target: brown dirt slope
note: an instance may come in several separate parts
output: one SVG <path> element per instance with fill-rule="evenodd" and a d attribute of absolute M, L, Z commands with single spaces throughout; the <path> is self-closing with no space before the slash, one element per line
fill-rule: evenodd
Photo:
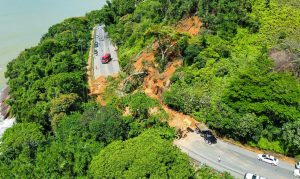
<path fill-rule="evenodd" d="M 191 117 L 171 109 L 168 106 L 164 105 L 161 99 L 161 95 L 164 91 L 168 89 L 170 83 L 170 79 L 178 67 L 182 66 L 182 61 L 178 59 L 174 59 L 173 61 L 168 63 L 166 70 L 161 73 L 158 71 L 156 62 L 155 61 L 154 52 L 142 52 L 138 59 L 134 64 L 135 70 L 137 72 L 143 71 L 147 71 L 148 75 L 144 78 L 143 89 L 148 96 L 152 98 L 158 99 L 163 107 L 163 108 L 168 114 L 171 120 L 169 120 L 169 125 L 178 129 L 184 129 L 187 127 L 194 127 L 197 121 Z"/>
<path fill-rule="evenodd" d="M 189 17 L 180 21 L 177 26 L 177 30 L 180 32 L 186 32 L 190 34 L 192 36 L 198 35 L 201 27 L 202 25 L 202 23 L 198 16 L 191 16 L 193 17 Z"/>
<path fill-rule="evenodd" d="M 148 75 L 144 79 L 143 85 L 143 89 L 148 96 L 152 98 L 158 99 L 161 103 L 165 111 L 169 114 L 170 118 L 169 125 L 178 129 L 183 129 L 189 126 L 194 128 L 197 121 L 193 118 L 171 109 L 162 103 L 161 94 L 166 90 L 167 90 L 170 84 L 170 79 L 175 72 L 178 67 L 182 66 L 182 60 L 178 59 L 172 59 L 167 65 L 164 71 L 160 73 L 157 68 L 158 66 L 155 61 L 155 55 L 154 53 L 157 48 L 157 43 L 152 44 L 152 50 L 145 51 L 141 53 L 134 65 L 135 72 L 147 71 Z M 198 35 L 202 24 L 198 16 L 194 16 L 184 19 L 178 23 L 175 29 L 180 32 L 186 32 L 192 36 Z"/>

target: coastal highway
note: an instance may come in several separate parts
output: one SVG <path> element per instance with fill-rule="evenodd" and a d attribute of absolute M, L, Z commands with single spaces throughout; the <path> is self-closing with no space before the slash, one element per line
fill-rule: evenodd
<path fill-rule="evenodd" d="M 203 139 L 199 134 L 193 133 L 189 133 L 187 137 L 179 140 L 175 140 L 174 144 L 181 149 L 184 153 L 188 154 L 191 158 L 201 163 L 203 163 L 214 168 L 219 171 L 226 171 L 230 173 L 237 178 L 244 178 L 245 173 L 249 172 L 250 173 L 259 175 L 268 179 L 291 179 L 295 178 L 293 175 L 294 166 L 290 164 L 284 162 L 280 160 L 278 166 L 273 166 L 267 163 L 260 161 L 258 161 L 256 153 L 247 150 L 225 142 L 220 140 L 218 140 L 217 144 L 209 145 L 205 143 Z M 221 159 L 221 162 L 218 162 L 218 155 Z"/>
<path fill-rule="evenodd" d="M 101 76 L 107 77 L 113 75 L 118 74 L 120 69 L 117 55 L 115 46 L 113 45 L 111 41 L 108 37 L 108 35 L 104 30 L 104 25 L 97 25 L 95 28 L 94 45 L 93 55 L 93 66 L 94 78 L 96 79 Z M 109 63 L 105 64 L 101 64 L 101 57 L 105 55 L 106 53 L 110 53 L 112 58 L 112 59 Z M 95 43 L 98 43 L 98 48 L 96 45 L 95 47 Z M 96 51 L 99 53 L 95 54 L 94 52 Z"/>

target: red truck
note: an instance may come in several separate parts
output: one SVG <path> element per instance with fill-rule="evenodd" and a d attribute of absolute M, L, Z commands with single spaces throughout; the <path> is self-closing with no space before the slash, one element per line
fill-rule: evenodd
<path fill-rule="evenodd" d="M 104 64 L 108 63 L 112 60 L 111 55 L 110 53 L 106 53 L 103 57 L 102 55 L 101 61 L 103 65 Z"/>

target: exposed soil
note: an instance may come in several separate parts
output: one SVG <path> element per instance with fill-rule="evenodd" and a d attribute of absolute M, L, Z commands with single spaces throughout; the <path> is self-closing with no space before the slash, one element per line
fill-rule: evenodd
<path fill-rule="evenodd" d="M 97 79 L 93 81 L 93 85 L 90 89 L 92 95 L 97 95 L 96 101 L 100 103 L 103 107 L 104 105 L 105 107 L 106 103 L 103 99 L 103 96 L 102 96 L 106 88 L 106 78 L 104 77 L 101 77 L 97 78 Z"/>
<path fill-rule="evenodd" d="M 124 116 L 130 116 L 131 115 L 130 108 L 128 107 L 126 107 L 124 112 L 123 115 Z"/>
<path fill-rule="evenodd" d="M 176 111 L 169 108 L 168 106 L 164 105 L 161 99 L 161 94 L 166 90 L 167 90 L 170 84 L 170 79 L 178 67 L 182 66 L 182 61 L 178 59 L 173 60 L 173 61 L 168 63 L 166 70 L 161 73 L 158 71 L 156 62 L 155 61 L 154 52 L 142 52 L 138 59 L 134 64 L 135 71 L 138 72 L 143 71 L 147 71 L 148 75 L 144 79 L 143 87 L 144 91 L 149 97 L 154 98 L 159 100 L 163 108 L 168 114 L 170 119 L 168 122 L 170 126 L 179 129 L 185 129 L 188 127 L 195 127 L 196 120 L 189 116 Z"/>
<path fill-rule="evenodd" d="M 275 64 L 275 68 L 273 68 L 277 71 L 290 71 L 296 73 L 297 73 L 297 66 L 295 63 L 295 59 L 297 59 L 297 57 L 296 55 L 292 53 L 287 50 L 280 50 L 272 49 L 269 54 L 271 58 L 272 59 L 273 59 Z"/>
<path fill-rule="evenodd" d="M 164 110 L 167 112 L 171 120 L 168 121 L 168 123 L 171 127 L 175 127 L 177 129 L 184 129 L 188 127 L 194 128 L 196 127 L 195 124 L 200 122 L 197 121 L 193 118 L 192 117 L 179 112 L 171 109 L 167 106 L 166 105 L 162 105 Z"/>
<path fill-rule="evenodd" d="M 158 48 L 158 44 L 156 41 L 152 46 L 153 51 L 142 52 L 138 58 L 134 65 L 135 72 L 147 71 L 148 75 L 144 78 L 143 89 L 144 91 L 149 97 L 154 98 L 159 100 L 163 108 L 168 114 L 170 118 L 168 122 L 170 126 L 179 129 L 185 129 L 189 127 L 195 128 L 195 124 L 197 121 L 193 118 L 187 115 L 185 115 L 177 111 L 171 109 L 167 106 L 163 104 L 161 97 L 162 93 L 169 88 L 170 83 L 170 79 L 175 72 L 178 67 L 182 66 L 182 60 L 178 59 L 173 59 L 166 66 L 166 70 L 161 73 L 158 70 L 158 64 L 156 64 L 154 51 Z M 193 36 L 198 35 L 202 24 L 198 16 L 193 16 L 180 21 L 176 27 L 176 30 L 180 32 L 186 32 Z"/>
<path fill-rule="evenodd" d="M 193 17 L 189 17 L 180 21 L 177 26 L 177 30 L 180 32 L 186 32 L 190 34 L 191 36 L 195 36 L 199 34 L 200 29 L 202 25 L 202 23 L 199 17 L 197 16 L 191 16 Z"/>

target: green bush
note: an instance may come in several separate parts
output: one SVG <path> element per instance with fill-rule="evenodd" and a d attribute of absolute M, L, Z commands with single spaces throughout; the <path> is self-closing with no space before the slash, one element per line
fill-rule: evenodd
<path fill-rule="evenodd" d="M 257 146 L 262 149 L 267 150 L 275 151 L 275 152 L 283 154 L 284 152 L 283 148 L 282 148 L 280 143 L 279 141 L 275 141 L 271 142 L 269 141 L 265 138 L 261 137 L 259 141 L 258 142 Z"/>
<path fill-rule="evenodd" d="M 173 146 L 171 141 L 165 140 L 161 134 L 157 136 L 156 132 L 151 132 L 147 131 L 137 137 L 123 142 L 119 141 L 111 144 L 101 151 L 98 155 L 93 158 L 90 168 L 91 177 L 98 178 L 193 178 L 193 170 L 189 162 L 188 157 Z"/>

